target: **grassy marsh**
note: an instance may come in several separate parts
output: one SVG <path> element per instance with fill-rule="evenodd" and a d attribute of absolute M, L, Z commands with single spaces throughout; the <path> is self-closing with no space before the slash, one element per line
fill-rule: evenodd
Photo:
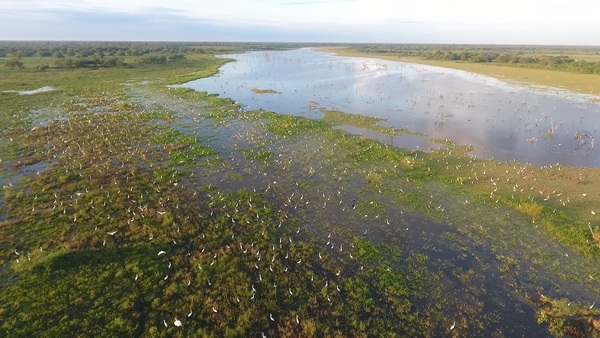
<path fill-rule="evenodd" d="M 459 336 L 572 335 L 599 315 L 590 305 L 600 294 L 597 269 L 600 251 L 593 234 L 600 198 L 594 178 L 598 169 L 580 169 L 561 166 L 538 168 L 525 164 L 480 160 L 469 155 L 469 147 L 441 140 L 446 149 L 425 152 L 400 149 L 334 129 L 332 125 L 376 126 L 379 121 L 337 113 L 318 121 L 263 111 L 244 111 L 232 100 L 165 85 L 215 72 L 223 60 L 207 55 L 187 55 L 182 64 L 144 65 L 121 74 L 121 70 L 64 70 L 74 83 L 52 82 L 58 91 L 36 94 L 27 99 L 8 92 L 1 121 L 11 128 L 2 129 L 2 172 L 12 180 L 4 184 L 2 201 L 6 206 L 0 219 L 0 300 L 0 336 L 29 336 L 47 331 L 50 335 L 205 336 Z M 19 74 L 5 69 L 1 88 L 15 88 Z M 29 90 L 51 80 L 23 74 Z M 107 82 L 95 88 L 95 75 Z"/>

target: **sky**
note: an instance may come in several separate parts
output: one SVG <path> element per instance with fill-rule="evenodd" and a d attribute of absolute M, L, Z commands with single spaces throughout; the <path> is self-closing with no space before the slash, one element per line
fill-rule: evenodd
<path fill-rule="evenodd" d="M 95 40 L 118 41 L 224 41 L 277 42 L 408 43 L 582 45 L 600 46 L 600 0 L 505 0 L 497 1 L 471 0 L 208 0 L 0 0 L 0 40 Z"/>

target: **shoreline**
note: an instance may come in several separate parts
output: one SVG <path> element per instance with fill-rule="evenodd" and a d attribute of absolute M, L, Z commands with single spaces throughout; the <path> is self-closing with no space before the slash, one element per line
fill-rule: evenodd
<path fill-rule="evenodd" d="M 600 75 L 586 74 L 581 74 L 550 70 L 507 66 L 494 64 L 472 63 L 455 62 L 449 61 L 427 60 L 416 58 L 408 58 L 372 53 L 367 53 L 354 51 L 346 47 L 318 47 L 314 50 L 325 52 L 335 53 L 335 55 L 353 57 L 368 57 L 391 61 L 413 63 L 465 71 L 492 77 L 507 82 L 524 86 L 529 88 L 542 86 L 553 89 L 565 90 L 574 93 L 588 95 L 591 101 L 596 102 L 600 100 L 600 95 L 595 93 L 600 93 Z"/>

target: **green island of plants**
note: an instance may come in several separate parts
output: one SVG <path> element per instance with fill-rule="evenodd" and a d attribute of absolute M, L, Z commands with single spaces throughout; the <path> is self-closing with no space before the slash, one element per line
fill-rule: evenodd
<path fill-rule="evenodd" d="M 281 93 L 272 89 L 265 89 L 255 88 L 251 88 L 251 90 L 253 93 L 260 94 L 279 94 Z"/>

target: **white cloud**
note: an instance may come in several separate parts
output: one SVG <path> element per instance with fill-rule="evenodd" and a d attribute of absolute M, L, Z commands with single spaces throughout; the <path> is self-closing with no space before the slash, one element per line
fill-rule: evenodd
<path fill-rule="evenodd" d="M 600 21 L 595 17 L 600 11 L 600 2 L 591 2 L 584 0 L 572 0 L 568 2 L 553 0 L 506 0 L 499 2 L 464 0 L 423 0 L 417 1 L 383 0 L 208 0 L 201 1 L 191 0 L 164 1 L 152 0 L 80 0 L 76 1 L 54 0 L 1 0 L 3 5 L 0 14 L 0 39 L 6 39 L 8 34 L 14 35 L 14 23 L 17 19 L 20 26 L 38 27 L 39 40 L 45 38 L 40 34 L 51 34 L 54 27 L 46 24 L 50 20 L 61 21 L 62 32 L 70 31 L 69 25 L 79 25 L 78 29 L 84 29 L 81 20 L 76 20 L 76 15 L 93 17 L 96 30 L 104 19 L 108 28 L 117 24 L 124 25 L 141 35 L 138 39 L 152 39 L 152 35 L 144 38 L 144 30 L 149 31 L 149 27 L 135 27 L 136 22 L 177 22 L 179 27 L 185 21 L 192 29 L 195 22 L 215 35 L 222 29 L 224 38 L 236 40 L 236 36 L 247 39 L 248 32 L 256 31 L 262 33 L 254 40 L 285 39 L 286 34 L 297 42 L 305 34 L 305 41 L 314 41 L 315 37 L 323 41 L 342 37 L 348 41 L 408 42 L 513 43 L 526 43 L 561 44 L 580 43 L 600 45 Z M 130 17 L 132 22 L 128 23 L 120 19 Z"/>

